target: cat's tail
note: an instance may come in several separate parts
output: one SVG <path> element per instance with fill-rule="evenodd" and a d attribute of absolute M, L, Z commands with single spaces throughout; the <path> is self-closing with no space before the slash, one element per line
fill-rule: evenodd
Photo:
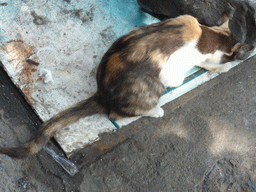
<path fill-rule="evenodd" d="M 41 125 L 36 133 L 32 138 L 31 140 L 26 143 L 22 146 L 16 148 L 0 147 L 0 153 L 2 153 L 14 158 L 24 158 L 30 156 L 39 152 L 42 148 L 53 135 L 62 128 L 64 128 L 69 125 L 75 122 L 84 117 L 99 113 L 104 113 L 105 111 L 104 107 L 101 106 L 97 101 L 97 96 L 95 95 L 85 100 L 80 102 L 74 106 L 60 113 L 53 117 L 49 120 Z"/>

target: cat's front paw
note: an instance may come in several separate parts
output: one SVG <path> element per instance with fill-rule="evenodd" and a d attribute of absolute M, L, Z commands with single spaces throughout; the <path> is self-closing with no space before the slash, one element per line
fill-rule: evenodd
<path fill-rule="evenodd" d="M 233 66 L 232 63 L 225 63 L 227 64 L 222 64 L 222 68 L 219 72 L 221 73 L 229 71 Z"/>
<path fill-rule="evenodd" d="M 162 108 L 158 107 L 156 108 L 155 108 L 151 110 L 146 114 L 145 114 L 142 116 L 147 116 L 157 118 L 162 117 L 164 114 L 164 110 Z"/>
<path fill-rule="evenodd" d="M 159 117 L 163 117 L 164 115 L 164 110 L 162 108 L 158 108 L 156 112 L 152 117 L 159 118 Z"/>

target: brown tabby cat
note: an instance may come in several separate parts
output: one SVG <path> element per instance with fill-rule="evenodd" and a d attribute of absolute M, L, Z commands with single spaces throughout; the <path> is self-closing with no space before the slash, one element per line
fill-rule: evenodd
<path fill-rule="evenodd" d="M 235 59 L 235 54 L 240 46 L 232 37 L 226 23 L 219 27 L 210 28 L 199 24 L 197 20 L 193 16 L 185 15 L 158 23 L 138 28 L 133 30 L 128 34 L 116 40 L 103 57 L 99 65 L 97 73 L 97 80 L 98 90 L 93 96 L 60 113 L 41 125 L 38 131 L 29 142 L 20 147 L 14 148 L 10 148 L 4 147 L 0 148 L 0 152 L 12 157 L 19 158 L 23 158 L 37 153 L 56 132 L 61 129 L 82 118 L 98 113 L 108 113 L 110 118 L 119 118 L 133 116 L 139 116 L 162 117 L 164 113 L 163 109 L 157 106 L 160 97 L 165 91 L 167 87 L 173 87 L 181 85 L 185 77 L 185 73 L 194 66 L 198 66 L 216 72 L 226 72 L 233 66 L 228 62 Z"/>

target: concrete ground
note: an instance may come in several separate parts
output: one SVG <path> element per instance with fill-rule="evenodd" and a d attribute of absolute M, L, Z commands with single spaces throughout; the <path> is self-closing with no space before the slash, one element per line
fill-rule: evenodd
<path fill-rule="evenodd" d="M 115 192 L 152 191 L 184 192 L 189 191 L 256 191 L 256 94 L 255 90 L 256 84 L 256 57 L 254 57 L 234 68 L 230 72 L 223 74 L 170 103 L 164 106 L 165 116 L 159 119 L 149 118 L 143 118 L 113 133 L 101 134 L 101 140 L 79 151 L 70 158 L 79 168 L 79 172 L 73 177 L 69 176 L 54 160 L 43 151 L 37 155 L 23 160 L 17 160 L 1 155 L 0 160 L 0 191 L 20 191 L 57 192 L 67 191 L 94 192 L 111 191 Z M 40 123 L 29 109 L 5 75 L 1 71 L 0 80 L 0 146 L 17 146 L 29 139 L 35 128 Z"/>

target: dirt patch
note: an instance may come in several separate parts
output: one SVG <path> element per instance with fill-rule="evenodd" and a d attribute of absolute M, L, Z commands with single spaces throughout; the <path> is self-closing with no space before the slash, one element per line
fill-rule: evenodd
<path fill-rule="evenodd" d="M 37 15 L 35 11 L 31 11 L 31 15 L 34 19 L 33 18 L 33 23 L 37 25 L 44 25 L 48 23 L 49 22 L 47 18 Z"/>
<path fill-rule="evenodd" d="M 87 10 L 79 9 L 68 10 L 64 9 L 63 8 L 62 13 L 69 15 L 73 18 L 76 18 L 82 21 L 83 25 L 84 24 L 88 22 L 92 22 L 94 17 L 95 8 L 93 6 L 89 6 L 91 7 Z"/>

